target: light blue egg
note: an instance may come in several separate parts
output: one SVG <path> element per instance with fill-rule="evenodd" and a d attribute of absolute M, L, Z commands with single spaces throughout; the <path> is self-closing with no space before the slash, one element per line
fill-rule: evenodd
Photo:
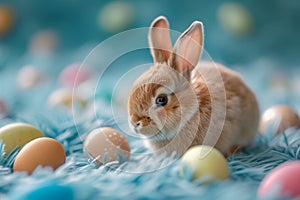
<path fill-rule="evenodd" d="M 51 184 L 45 185 L 44 185 L 34 189 L 29 192 L 21 194 L 11 199 L 20 200 L 74 200 L 74 192 L 72 188 L 68 186 L 65 186 L 54 183 Z"/>

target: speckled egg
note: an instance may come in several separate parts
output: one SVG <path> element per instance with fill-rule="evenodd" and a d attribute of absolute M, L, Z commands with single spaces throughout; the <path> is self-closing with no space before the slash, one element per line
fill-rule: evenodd
<path fill-rule="evenodd" d="M 229 169 L 225 157 L 216 149 L 212 147 L 204 145 L 200 145 L 190 148 L 182 157 L 180 163 L 180 175 L 185 178 L 194 180 L 198 179 L 203 178 L 205 179 L 205 183 L 208 183 L 212 181 L 219 180 L 227 179 L 229 175 Z"/>
<path fill-rule="evenodd" d="M 44 76 L 42 72 L 41 72 L 33 66 L 31 65 L 27 65 L 23 67 L 22 67 L 19 72 L 17 76 L 17 82 L 20 88 L 24 89 L 28 89 L 33 87 L 37 85 L 43 81 L 44 80 Z"/>
<path fill-rule="evenodd" d="M 287 129 L 287 128 L 292 127 L 300 128 L 300 119 L 298 115 L 295 110 L 294 110 L 290 107 L 283 105 L 276 105 L 266 110 L 263 114 L 261 118 L 259 129 L 259 132 L 263 134 L 267 132 L 266 131 L 270 130 L 270 131 L 274 132 L 275 136 L 281 133 Z"/>
<path fill-rule="evenodd" d="M 29 124 L 23 123 L 13 123 L 4 126 L 0 128 L 0 138 L 5 146 L 4 147 L 6 154 L 9 154 L 13 149 L 22 147 L 29 142 L 37 138 L 44 137 L 43 133 L 40 130 L 33 126 Z"/>
<path fill-rule="evenodd" d="M 92 74 L 91 70 L 87 65 L 80 63 L 73 63 L 63 69 L 59 76 L 59 81 L 65 86 L 74 86 L 79 84 L 91 78 Z"/>
<path fill-rule="evenodd" d="M 130 156 L 130 147 L 126 137 L 116 130 L 111 128 L 105 127 L 106 128 L 101 128 L 93 130 L 87 137 L 84 142 L 84 147 L 86 152 L 96 160 L 99 165 L 104 164 L 111 162 L 117 161 L 121 162 L 125 160 L 124 159 L 128 160 Z"/>
<path fill-rule="evenodd" d="M 266 176 L 261 183 L 258 190 L 258 196 L 261 198 L 270 198 L 268 199 L 280 198 L 284 199 L 284 197 L 287 198 L 293 198 L 300 197 L 300 165 L 300 161 L 289 161 L 277 167 L 267 174 Z"/>
<path fill-rule="evenodd" d="M 57 140 L 50 138 L 44 137 L 33 140 L 25 145 L 16 157 L 13 168 L 15 172 L 18 171 L 26 172 L 30 174 L 39 166 L 46 167 L 50 167 L 54 170 L 65 163 L 66 155 L 63 147 Z"/>
<path fill-rule="evenodd" d="M 11 29 L 13 27 L 14 23 L 14 14 L 11 8 L 7 6 L 3 5 L 0 5 L 0 36 L 6 35 Z"/>

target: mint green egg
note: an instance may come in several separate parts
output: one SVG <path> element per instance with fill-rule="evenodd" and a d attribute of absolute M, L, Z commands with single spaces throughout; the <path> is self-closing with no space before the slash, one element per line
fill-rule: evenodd
<path fill-rule="evenodd" d="M 224 29 L 225 30 L 230 33 L 234 35 L 247 35 L 251 33 L 253 29 L 253 19 L 249 11 L 243 5 L 236 3 L 231 3 L 225 3 L 221 5 L 218 11 L 218 16 L 219 22 Z"/>
<path fill-rule="evenodd" d="M 133 6 L 129 3 L 124 2 L 120 1 L 116 1 L 108 4 L 100 11 L 98 20 L 101 27 L 105 31 L 113 33 L 121 31 L 125 29 L 130 25 L 131 25 L 134 19 L 134 10 Z"/>

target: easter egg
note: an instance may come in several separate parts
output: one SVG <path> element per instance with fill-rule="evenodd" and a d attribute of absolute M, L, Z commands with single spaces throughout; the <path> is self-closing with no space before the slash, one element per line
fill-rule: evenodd
<path fill-rule="evenodd" d="M 131 25 L 134 19 L 134 9 L 131 4 L 124 2 L 119 1 L 115 1 L 105 6 L 101 11 L 99 15 L 99 23 L 102 29 L 108 32 L 112 32 L 112 33 L 124 30 L 125 29 L 130 25 Z"/>
<path fill-rule="evenodd" d="M 212 147 L 204 145 L 199 145 L 191 148 L 182 156 L 180 163 L 180 172 L 181 176 L 186 177 L 190 175 L 192 180 L 194 180 L 202 178 L 206 178 L 205 182 L 209 183 L 210 182 L 216 180 L 220 180 L 227 179 L 229 175 L 229 171 L 226 159 L 218 150 Z"/>
<path fill-rule="evenodd" d="M 88 154 L 94 158 L 99 165 L 104 164 L 111 162 L 117 161 L 121 162 L 125 160 L 121 160 L 124 159 L 128 160 L 130 156 L 130 148 L 129 144 L 127 140 L 121 133 L 114 129 L 105 127 L 106 128 L 101 128 L 93 130 L 86 138 L 84 142 L 84 147 Z"/>
<path fill-rule="evenodd" d="M 237 3 L 228 2 L 221 5 L 218 11 L 218 18 L 221 25 L 225 30 L 234 35 L 246 35 L 250 33 L 252 31 L 253 27 L 253 21 L 252 17 L 246 8 L 242 5 Z"/>
<path fill-rule="evenodd" d="M 28 89 L 33 87 L 37 85 L 44 80 L 44 75 L 38 70 L 34 67 L 30 65 L 27 65 L 20 69 L 17 78 L 17 82 L 20 88 L 24 89 Z"/>
<path fill-rule="evenodd" d="M 10 31 L 13 26 L 14 22 L 14 15 L 12 9 L 7 6 L 2 6 L 4 5 L 0 6 L 0 36 L 2 36 L 6 34 Z"/>
<path fill-rule="evenodd" d="M 0 100 L 0 119 L 2 117 L 6 117 L 7 115 L 8 110 L 7 109 L 5 102 L 1 99 Z"/>
<path fill-rule="evenodd" d="M 29 48 L 30 52 L 37 54 L 47 54 L 52 53 L 57 49 L 59 41 L 58 37 L 56 32 L 52 30 L 41 30 L 33 35 L 30 42 Z"/>
<path fill-rule="evenodd" d="M 72 104 L 81 106 L 82 108 L 85 107 L 87 102 L 85 98 L 77 93 L 75 89 L 74 91 L 72 88 L 61 88 L 57 90 L 56 90 L 49 96 L 48 100 L 48 104 L 51 106 L 62 106 L 67 108 L 71 108 L 72 106 Z"/>
<path fill-rule="evenodd" d="M 14 148 L 18 148 L 22 147 L 27 143 L 34 139 L 42 137 L 44 137 L 43 133 L 40 130 L 33 126 L 29 124 L 23 123 L 13 123 L 4 126 L 0 128 L 0 139 L 5 146 L 4 147 L 6 154 L 9 154 Z"/>
<path fill-rule="evenodd" d="M 260 121 L 259 132 L 263 134 L 264 133 L 269 129 L 273 131 L 275 135 L 277 135 L 284 131 L 288 128 L 293 127 L 299 128 L 300 126 L 300 119 L 297 113 L 291 108 L 287 106 L 283 105 L 276 105 L 266 110 L 263 114 Z"/>
<path fill-rule="evenodd" d="M 59 142 L 51 138 L 44 137 L 33 140 L 25 145 L 16 157 L 13 168 L 15 172 L 18 171 L 22 171 L 26 172 L 30 174 L 39 166 L 46 167 L 50 167 L 54 170 L 60 166 L 65 163 L 66 155 L 63 146 Z"/>
<path fill-rule="evenodd" d="M 92 73 L 88 66 L 85 65 L 81 63 L 74 63 L 63 69 L 59 76 L 59 80 L 63 85 L 68 86 L 72 86 L 77 85 L 91 78 L 92 74 Z"/>
<path fill-rule="evenodd" d="M 262 181 L 258 189 L 258 196 L 262 198 L 270 197 L 283 198 L 283 197 L 290 198 L 300 197 L 300 165 L 300 161 L 289 161 L 275 168 L 270 172 L 266 175 L 266 176 Z"/>
<path fill-rule="evenodd" d="M 55 183 L 49 183 L 45 185 L 41 185 L 29 191 L 19 192 L 21 191 L 15 191 L 10 195 L 11 199 L 18 200 L 41 200 L 39 199 L 48 200 L 52 200 L 57 199 L 57 200 L 61 199 L 66 200 L 71 200 L 75 199 L 74 191 L 70 186 L 62 185 Z"/>

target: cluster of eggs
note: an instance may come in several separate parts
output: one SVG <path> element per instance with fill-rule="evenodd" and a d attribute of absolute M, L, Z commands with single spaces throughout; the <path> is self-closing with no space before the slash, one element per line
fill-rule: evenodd
<path fill-rule="evenodd" d="M 86 92 L 88 87 L 94 88 L 96 85 L 87 85 L 93 78 L 93 73 L 90 67 L 81 63 L 76 62 L 66 66 L 59 75 L 59 82 L 61 87 L 55 90 L 49 95 L 48 102 L 48 106 L 61 106 L 71 108 L 72 104 L 76 104 L 82 108 L 84 108 L 87 103 L 88 98 L 91 96 L 93 91 L 88 94 Z M 31 65 L 26 65 L 19 70 L 16 81 L 20 89 L 26 90 L 31 89 L 38 86 L 43 83 L 46 79 L 45 73 L 43 72 L 35 66 Z M 0 114 L 1 112 L 1 104 L 0 106 Z"/>
<path fill-rule="evenodd" d="M 191 148 L 182 156 L 180 163 L 180 176 L 192 180 L 202 179 L 205 184 L 209 183 L 213 181 L 227 179 L 229 176 L 229 169 L 225 157 L 216 149 L 212 147 L 203 145 L 199 145 Z M 270 171 L 262 181 L 258 189 L 258 196 L 261 198 L 295 198 L 300 196 L 300 181 L 299 183 L 300 175 L 299 173 L 300 169 L 300 161 L 289 161 L 281 165 Z M 259 131 L 261 134 L 272 133 L 273 137 L 277 137 L 283 132 L 290 128 L 300 128 L 300 119 L 296 111 L 290 107 L 285 105 L 276 105 L 266 110 L 263 114 L 260 122 Z"/>
<path fill-rule="evenodd" d="M 269 172 L 264 178 L 260 184 L 258 191 L 258 196 L 261 198 L 278 198 L 282 199 L 291 198 L 295 198 L 300 196 L 300 184 L 299 180 L 300 178 L 299 174 L 300 168 L 300 161 L 289 161 L 280 165 Z M 300 129 L 300 119 L 296 111 L 292 108 L 288 106 L 284 105 L 278 105 L 271 107 L 264 112 L 261 118 L 259 129 L 260 134 L 271 134 L 271 136 L 275 137 L 279 136 L 287 130 L 291 128 L 296 129 Z"/>
<path fill-rule="evenodd" d="M 4 126 L 0 128 L 0 139 L 4 145 L 4 156 L 8 156 L 10 153 L 19 148 L 22 148 L 16 157 L 14 163 L 13 167 L 14 171 L 22 171 L 26 172 L 30 175 L 38 166 L 49 167 L 55 170 L 65 162 L 66 156 L 63 146 L 57 141 L 51 138 L 45 137 L 43 133 L 38 129 L 30 124 L 22 123 L 13 123 Z"/>
<path fill-rule="evenodd" d="M 56 140 L 51 138 L 45 137 L 43 133 L 37 128 L 29 124 L 23 123 L 11 123 L 0 128 L 0 139 L 4 146 L 4 157 L 8 156 L 17 149 L 21 148 L 14 160 L 13 170 L 16 172 L 27 172 L 28 174 L 32 174 L 38 166 L 45 167 L 49 167 L 55 170 L 66 162 L 66 154 L 62 145 Z M 114 162 L 120 163 L 129 159 L 130 155 L 130 147 L 128 141 L 121 133 L 114 129 L 105 127 L 107 128 L 102 128 L 96 129 L 90 133 L 84 142 L 84 146 L 85 154 L 88 158 L 92 157 L 98 165 Z"/>

